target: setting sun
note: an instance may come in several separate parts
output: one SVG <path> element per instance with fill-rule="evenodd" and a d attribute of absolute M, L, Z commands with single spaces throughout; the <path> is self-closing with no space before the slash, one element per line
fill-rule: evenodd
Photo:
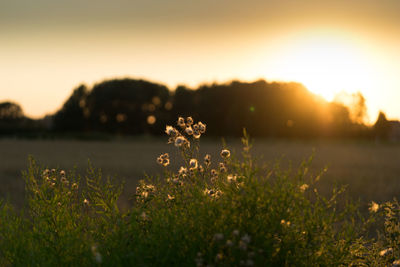
<path fill-rule="evenodd" d="M 317 36 L 293 43 L 283 48 L 280 54 L 279 67 L 276 72 L 283 77 L 291 77 L 291 79 L 302 82 L 310 91 L 321 96 L 330 101 L 333 100 L 336 94 L 343 91 L 350 93 L 358 91 L 363 92 L 369 90 L 375 82 L 373 72 L 371 66 L 374 62 L 360 51 L 361 50 L 356 44 L 352 44 L 338 38 L 328 38 Z"/>

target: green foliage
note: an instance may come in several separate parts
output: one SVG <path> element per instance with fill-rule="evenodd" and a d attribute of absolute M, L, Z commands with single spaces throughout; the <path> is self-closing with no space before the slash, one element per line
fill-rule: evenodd
<path fill-rule="evenodd" d="M 200 150 L 199 139 L 206 129 L 206 124 L 192 122 L 192 118 L 178 118 L 178 128 L 167 126 L 166 131 L 169 136 L 169 142 L 177 147 L 177 154 L 181 156 L 182 167 L 178 170 L 170 169 L 170 154 L 162 154 L 156 161 L 165 168 L 162 176 L 140 181 L 131 207 L 126 211 L 121 211 L 117 204 L 123 186 L 110 178 L 104 179 L 100 170 L 95 169 L 89 164 L 87 173 L 83 178 L 73 172 L 42 168 L 31 158 L 29 169 L 23 174 L 26 184 L 27 205 L 23 211 L 17 212 L 8 203 L 0 202 L 0 266 L 27 266 L 94 266 L 98 265 L 113 266 L 343 266 L 390 266 L 400 259 L 400 206 L 397 201 L 381 204 L 371 203 L 371 214 L 367 219 L 361 216 L 356 205 L 349 203 L 343 208 L 337 203 L 343 200 L 343 188 L 334 189 L 329 197 L 321 195 L 316 186 L 323 172 L 312 175 L 308 170 L 312 157 L 295 170 L 282 170 L 278 165 L 259 168 L 250 153 L 252 145 L 246 132 L 242 138 L 243 150 L 240 155 L 235 155 L 226 148 L 221 150 L 220 158 L 214 159 Z M 378 229 L 378 234 L 370 237 L 371 229 Z"/>

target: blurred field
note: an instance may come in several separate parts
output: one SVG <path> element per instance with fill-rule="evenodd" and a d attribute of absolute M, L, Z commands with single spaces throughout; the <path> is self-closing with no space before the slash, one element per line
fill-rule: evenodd
<path fill-rule="evenodd" d="M 144 177 L 144 173 L 152 175 L 162 172 L 162 168 L 156 164 L 156 159 L 161 153 L 170 152 L 172 156 L 171 163 L 176 158 L 175 149 L 171 146 L 166 144 L 166 139 L 142 138 L 138 139 L 107 142 L 90 141 L 53 140 L 12 140 L 8 139 L 0 140 L 0 198 L 7 198 L 13 203 L 20 207 L 24 200 L 24 183 L 21 177 L 21 171 L 27 168 L 28 160 L 28 155 L 32 155 L 41 164 L 50 168 L 58 168 L 69 170 L 76 166 L 79 173 L 84 174 L 89 158 L 95 168 L 101 168 L 105 176 L 112 175 L 126 182 L 122 205 L 125 205 L 135 191 L 136 182 Z M 374 200 L 379 202 L 389 200 L 400 195 L 400 144 L 347 141 L 295 141 L 273 140 L 255 140 L 253 154 L 258 157 L 262 157 L 264 162 L 272 165 L 280 158 L 283 166 L 297 166 L 315 150 L 315 158 L 309 171 L 316 173 L 328 165 L 328 171 L 320 183 L 321 190 L 325 192 L 335 184 L 348 184 L 347 193 L 354 199 L 359 199 L 366 205 L 369 201 Z M 216 159 L 222 146 L 220 140 L 201 140 L 201 154 L 210 153 Z M 227 140 L 227 147 L 240 153 L 241 147 L 239 140 Z M 171 168 L 178 168 L 178 164 L 173 164 Z"/>

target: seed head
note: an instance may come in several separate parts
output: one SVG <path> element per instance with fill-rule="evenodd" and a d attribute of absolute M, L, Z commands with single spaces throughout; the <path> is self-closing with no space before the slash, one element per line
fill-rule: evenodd
<path fill-rule="evenodd" d="M 206 156 L 205 154 L 204 160 L 204 164 L 208 167 L 211 163 L 211 157 L 208 153 Z"/>
<path fill-rule="evenodd" d="M 214 240 L 218 241 L 222 241 L 224 239 L 224 235 L 221 233 L 216 233 L 213 238 Z"/>
<path fill-rule="evenodd" d="M 186 120 L 188 126 L 191 126 L 193 123 L 193 118 L 191 117 L 187 117 Z"/>
<path fill-rule="evenodd" d="M 300 190 L 301 192 L 305 192 L 308 188 L 310 186 L 308 184 L 304 184 L 300 186 Z"/>
<path fill-rule="evenodd" d="M 192 127 L 188 126 L 188 128 L 187 126 L 185 130 L 186 134 L 191 135 L 193 135 L 194 131 L 193 131 Z"/>
<path fill-rule="evenodd" d="M 378 204 L 373 201 L 372 201 L 370 205 L 369 210 L 371 212 L 377 212 L 379 208 L 379 204 Z"/>
<path fill-rule="evenodd" d="M 177 131 L 174 127 L 167 125 L 166 128 L 165 133 L 166 131 L 167 135 L 172 136 L 170 137 L 175 137 L 177 135 Z"/>
<path fill-rule="evenodd" d="M 381 251 L 380 251 L 379 255 L 380 253 L 380 256 L 386 256 L 392 253 L 393 252 L 393 248 L 388 248 L 386 249 L 385 249 Z"/>
<path fill-rule="evenodd" d="M 205 133 L 206 129 L 206 124 L 201 123 L 203 122 L 198 122 L 198 128 L 200 132 L 201 133 Z"/>
<path fill-rule="evenodd" d="M 220 154 L 222 158 L 229 158 L 230 156 L 230 151 L 226 149 L 223 149 Z"/>
<path fill-rule="evenodd" d="M 179 117 L 177 123 L 177 125 L 183 128 L 185 127 L 185 121 L 183 117 Z"/>
<path fill-rule="evenodd" d="M 197 160 L 195 159 L 191 159 L 189 163 L 190 170 L 193 170 L 197 168 L 198 164 Z"/>
<path fill-rule="evenodd" d="M 175 145 L 176 147 L 180 147 L 186 143 L 188 141 L 182 136 L 178 136 L 175 140 Z"/>

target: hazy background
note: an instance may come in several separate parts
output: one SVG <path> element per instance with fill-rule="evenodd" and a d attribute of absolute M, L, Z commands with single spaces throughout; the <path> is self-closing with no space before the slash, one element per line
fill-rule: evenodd
<path fill-rule="evenodd" d="M 398 103 L 400 92 L 400 15 L 400 1 L 395 0 L 315 1 L 257 1 L 220 1 L 216 0 L 190 1 L 177 0 L 165 1 L 148 0 L 144 1 L 107 1 L 101 0 L 75 1 L 25 0 L 17 1 L 1 0 L 0 8 L 0 101 L 11 100 L 20 103 L 27 115 L 36 117 L 55 112 L 69 96 L 72 89 L 83 82 L 91 86 L 102 79 L 127 76 L 165 83 L 172 89 L 182 83 L 193 87 L 200 83 L 236 79 L 251 80 L 262 78 L 269 80 L 298 81 L 314 92 L 332 101 L 337 92 L 344 90 L 348 92 L 361 91 L 367 101 L 370 122 L 374 122 L 380 109 L 391 118 L 400 118 Z"/>

